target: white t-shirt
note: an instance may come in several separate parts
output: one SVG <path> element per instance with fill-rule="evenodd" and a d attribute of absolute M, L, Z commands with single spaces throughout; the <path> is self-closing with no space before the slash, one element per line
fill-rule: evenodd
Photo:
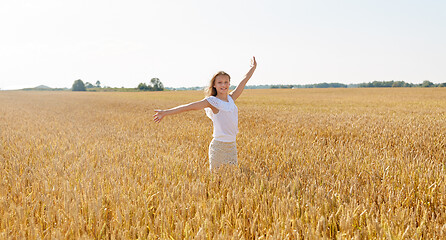
<path fill-rule="evenodd" d="M 213 136 L 215 140 L 225 142 L 235 142 L 238 131 L 238 109 L 230 95 L 228 95 L 228 102 L 221 100 L 214 96 L 204 98 L 213 106 L 219 110 L 218 114 L 214 114 L 211 108 L 205 108 L 206 115 L 213 121 Z"/>

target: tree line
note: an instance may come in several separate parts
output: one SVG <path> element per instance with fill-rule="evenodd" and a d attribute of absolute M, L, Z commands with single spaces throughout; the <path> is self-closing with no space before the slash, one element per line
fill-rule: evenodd
<path fill-rule="evenodd" d="M 446 87 L 446 83 L 440 83 L 436 84 L 428 80 L 426 80 L 419 84 L 409 83 L 402 81 L 395 81 L 375 81 L 366 83 L 354 84 L 332 83 L 319 83 L 315 84 L 295 85 L 291 84 L 285 85 L 281 84 L 271 85 L 254 85 L 246 86 L 245 89 L 281 89 L 304 88 L 384 88 L 407 87 Z M 144 83 L 139 83 L 135 90 L 144 91 L 164 91 L 165 89 L 170 90 L 200 90 L 204 87 L 178 88 L 165 88 L 163 84 L 159 78 L 152 78 L 148 84 Z M 73 83 L 72 90 L 75 91 L 85 91 L 90 88 L 101 88 L 101 82 L 97 80 L 96 85 L 94 85 L 88 82 L 84 83 L 80 78 Z M 231 86 L 232 90 L 236 86 Z"/>
<path fill-rule="evenodd" d="M 374 81 L 372 82 L 359 84 L 358 88 L 359 87 L 369 87 L 367 88 L 376 87 L 446 87 L 446 83 L 442 83 L 436 84 L 430 81 L 426 80 L 419 84 L 407 83 L 403 81 Z"/>
<path fill-rule="evenodd" d="M 162 91 L 164 90 L 164 86 L 162 82 L 157 78 L 152 78 L 149 84 L 144 83 L 140 83 L 135 89 L 142 91 Z M 87 89 L 92 88 L 102 88 L 101 86 L 101 82 L 98 80 L 95 85 L 92 84 L 88 82 L 85 83 L 80 79 L 76 80 L 75 80 L 72 86 L 72 91 L 87 91 Z M 105 87 L 103 88 L 107 88 L 109 87 Z"/>
<path fill-rule="evenodd" d="M 354 84 L 330 83 L 323 83 L 300 85 L 295 85 L 291 84 L 285 85 L 281 84 L 275 85 L 255 85 L 247 86 L 244 88 L 251 89 L 281 89 L 304 88 L 384 88 L 407 87 L 446 87 L 446 83 L 440 83 L 436 84 L 430 81 L 426 80 L 419 84 L 407 83 L 403 81 L 395 81 L 375 81 L 366 83 Z"/>

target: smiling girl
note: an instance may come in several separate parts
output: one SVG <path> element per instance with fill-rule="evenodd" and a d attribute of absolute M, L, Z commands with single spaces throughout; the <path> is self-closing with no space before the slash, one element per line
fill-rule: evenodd
<path fill-rule="evenodd" d="M 206 114 L 213 122 L 213 138 L 209 147 L 209 161 L 211 170 L 215 170 L 223 164 L 230 164 L 237 165 L 237 159 L 236 136 L 238 132 L 238 109 L 234 102 L 242 93 L 246 84 L 253 74 L 257 64 L 254 56 L 251 61 L 251 68 L 248 72 L 245 77 L 236 88 L 236 89 L 229 93 L 230 81 L 230 76 L 226 73 L 222 71 L 215 74 L 212 78 L 209 85 L 205 90 L 206 96 L 203 100 L 179 106 L 166 110 L 155 110 L 154 121 L 158 123 L 166 116 L 193 110 L 198 110 L 205 109 Z"/>

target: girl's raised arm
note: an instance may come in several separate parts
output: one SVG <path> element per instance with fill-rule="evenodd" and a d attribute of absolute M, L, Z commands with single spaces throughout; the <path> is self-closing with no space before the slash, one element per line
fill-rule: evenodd
<path fill-rule="evenodd" d="M 230 95 L 234 101 L 240 96 L 243 91 L 246 84 L 253 74 L 256 68 L 257 64 L 257 63 L 254 56 L 251 61 L 251 68 L 245 76 L 245 77 L 239 84 L 234 91 L 231 92 Z"/>
<path fill-rule="evenodd" d="M 154 121 L 158 123 L 166 116 L 180 113 L 193 110 L 200 110 L 209 107 L 211 107 L 211 104 L 205 99 L 203 99 L 203 100 L 183 105 L 178 106 L 170 109 L 164 110 L 155 110 L 156 113 L 153 116 Z"/>

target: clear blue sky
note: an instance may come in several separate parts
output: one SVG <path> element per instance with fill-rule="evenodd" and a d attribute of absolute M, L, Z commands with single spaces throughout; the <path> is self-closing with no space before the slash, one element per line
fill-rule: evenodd
<path fill-rule="evenodd" d="M 157 77 L 168 87 L 205 86 L 216 71 L 223 70 L 232 75 L 232 84 L 237 84 L 248 70 L 251 56 L 255 55 L 258 61 L 258 68 L 248 85 L 269 84 L 302 84 L 326 82 L 356 83 L 374 81 L 400 80 L 417 83 L 427 80 L 437 83 L 446 81 L 446 1 L 376 0 L 348 1 L 342 0 L 298 1 L 272 0 L 268 1 L 206 0 L 177 1 L 125 0 L 16 0 L 0 2 L 0 89 L 32 87 L 43 84 L 52 87 L 70 87 L 76 79 L 94 83 L 98 80 L 104 85 L 116 87 L 135 87 L 141 82 L 149 82 L 151 77 Z"/>

